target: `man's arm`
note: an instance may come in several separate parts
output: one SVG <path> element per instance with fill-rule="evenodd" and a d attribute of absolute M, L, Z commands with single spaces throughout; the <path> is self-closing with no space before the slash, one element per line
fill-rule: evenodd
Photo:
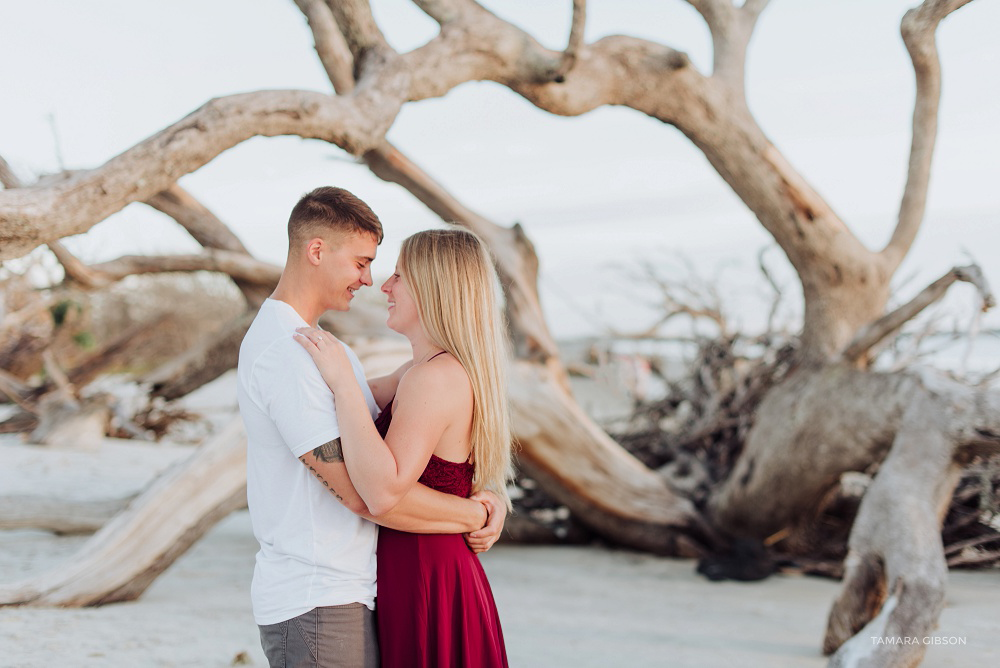
<path fill-rule="evenodd" d="M 400 502 L 389 511 L 381 515 L 367 518 L 382 526 L 412 533 L 467 533 L 479 530 L 487 524 L 488 514 L 486 506 L 480 502 L 437 491 L 418 483 L 408 491 Z"/>
<path fill-rule="evenodd" d="M 368 515 L 368 508 L 350 481 L 344 462 L 340 438 L 338 437 L 299 457 L 302 462 L 324 487 L 338 499 L 343 505 L 356 514 L 364 516 Z"/>
<path fill-rule="evenodd" d="M 300 457 L 300 461 L 309 468 L 310 472 L 346 507 L 354 513 L 383 526 L 413 533 L 466 533 L 481 530 L 487 523 L 488 515 L 486 507 L 483 503 L 436 491 L 418 483 L 414 485 L 394 508 L 378 517 L 372 515 L 350 481 L 344 462 L 340 439 L 337 438 Z"/>

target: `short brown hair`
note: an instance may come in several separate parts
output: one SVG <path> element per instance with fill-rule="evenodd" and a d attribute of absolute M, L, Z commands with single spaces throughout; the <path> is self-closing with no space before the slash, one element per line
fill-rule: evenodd
<path fill-rule="evenodd" d="M 383 230 L 378 218 L 368 205 L 359 198 L 343 188 L 326 186 L 317 188 L 303 196 L 293 208 L 288 221 L 288 233 L 290 246 L 325 233 L 361 233 L 370 234 L 380 244 L 383 238 Z"/>

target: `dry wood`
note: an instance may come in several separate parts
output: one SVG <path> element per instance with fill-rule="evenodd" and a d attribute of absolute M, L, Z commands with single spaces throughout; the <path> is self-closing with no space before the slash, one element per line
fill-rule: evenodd
<path fill-rule="evenodd" d="M 199 168 L 224 151 L 254 136 L 274 136 L 290 134 L 327 140 L 353 151 L 364 150 L 385 133 L 399 107 L 389 97 L 376 103 L 369 94 L 361 93 L 347 100 L 307 91 L 261 91 L 213 99 L 185 118 L 128 150 L 97 169 L 82 171 L 53 183 L 0 191 L 0 260 L 21 256 L 40 244 L 83 232 L 131 202 L 144 201 L 175 183 L 178 178 Z M 388 116 L 380 120 L 378 110 L 389 111 Z"/>
<path fill-rule="evenodd" d="M 902 21 L 901 32 L 913 65 L 916 79 L 916 90 L 912 126 L 912 136 L 906 183 L 901 201 L 896 228 L 882 255 L 888 262 L 888 270 L 890 274 L 899 266 L 912 244 L 924 218 L 931 167 L 937 132 L 941 84 L 941 69 L 936 43 L 936 30 L 941 20 L 971 0 L 927 0 L 920 5 L 908 11 Z"/>
<path fill-rule="evenodd" d="M 240 344 L 257 312 L 245 312 L 225 325 L 219 332 L 208 335 L 186 353 L 171 360 L 144 377 L 143 382 L 150 385 L 152 396 L 162 397 L 168 400 L 183 396 L 217 378 L 223 373 L 236 367 Z"/>
<path fill-rule="evenodd" d="M 951 426 L 946 408 L 928 392 L 918 394 L 906 410 L 892 448 L 863 499 L 851 533 L 843 590 L 831 610 L 823 653 L 834 653 L 830 666 L 884 665 L 915 666 L 922 660 L 926 645 L 873 643 L 871 637 L 923 637 L 933 631 L 944 602 L 947 568 L 941 542 L 941 522 L 960 470 L 953 457 L 954 443 L 948 432 Z"/>
<path fill-rule="evenodd" d="M 211 211 L 175 182 L 169 187 L 147 199 L 145 203 L 157 210 L 169 216 L 188 231 L 202 247 L 235 252 L 249 255 L 249 252 L 236 235 Z"/>
<path fill-rule="evenodd" d="M 171 217 L 189 232 L 194 239 L 205 248 L 233 252 L 249 256 L 249 251 L 223 221 L 176 183 L 145 201 L 147 204 Z M 249 308 L 256 309 L 270 293 L 273 288 L 270 272 L 263 268 L 259 271 L 268 278 L 248 278 L 233 275 L 234 282 L 244 295 Z"/>
<path fill-rule="evenodd" d="M 567 46 L 563 53 L 559 64 L 555 71 L 553 81 L 557 83 L 564 82 L 566 76 L 576 63 L 578 54 L 584 43 L 584 34 L 586 22 L 586 0 L 573 0 L 573 8 L 570 33 Z"/>
<path fill-rule="evenodd" d="M 30 442 L 43 445 L 58 445 L 66 447 L 87 448 L 96 447 L 107 434 L 111 416 L 110 398 L 104 395 L 90 396 L 79 400 L 57 390 L 42 397 L 38 404 L 38 423 L 27 438 Z"/>
<path fill-rule="evenodd" d="M 978 265 L 972 265 L 964 267 L 955 267 L 929 286 L 908 302 L 863 328 L 858 333 L 841 354 L 841 358 L 849 364 L 858 361 L 874 347 L 888 337 L 893 335 L 908 322 L 929 306 L 941 299 L 946 293 L 948 288 L 956 281 L 964 281 L 974 284 L 979 289 L 982 299 L 982 309 L 987 310 L 995 304 L 995 300 Z"/>
<path fill-rule="evenodd" d="M 315 49 L 328 77 L 338 93 L 343 94 L 353 88 L 353 57 L 329 7 L 324 0 L 295 0 L 296 4 L 306 17 L 313 34 Z"/>
<path fill-rule="evenodd" d="M 536 365 L 519 362 L 514 365 L 510 392 L 519 448 L 517 455 L 518 464 L 551 495 L 570 509 L 578 519 L 602 535 L 612 536 L 621 543 L 664 554 L 689 557 L 703 554 L 715 541 L 714 534 L 691 502 L 669 490 L 663 480 L 618 446 L 586 416 L 559 381 Z M 575 444 L 588 444 L 585 449 Z"/>
<path fill-rule="evenodd" d="M 136 495 L 118 499 L 87 500 L 87 501 L 60 499 L 33 495 L 0 496 L 0 530 L 27 528 L 47 530 L 60 534 L 79 534 L 96 532 L 110 520 L 125 509 Z"/>
<path fill-rule="evenodd" d="M 33 408 L 26 400 L 31 392 L 31 388 L 16 377 L 0 368 L 0 393 L 12 402 L 18 405 L 21 409 L 29 412 L 33 412 Z M 0 397 L 1 402 L 4 397 Z"/>
<path fill-rule="evenodd" d="M 103 527 L 66 563 L 17 583 L 0 585 L 0 605 L 54 605 L 71 607 L 102 604 L 135 599 L 180 555 L 221 519 L 246 503 L 245 480 L 246 439 L 241 420 L 236 419 L 215 437 L 197 449 L 187 461 L 167 471 L 129 505 L 128 509 Z"/>
<path fill-rule="evenodd" d="M 10 166 L 8 162 L 0 155 L 0 183 L 7 189 L 16 188 L 21 187 L 21 181 Z"/>
<path fill-rule="evenodd" d="M 23 411 L 16 413 L 0 423 L 0 434 L 11 433 L 22 433 L 30 431 L 36 428 L 39 424 L 39 420 L 36 412 Z M 37 408 L 33 410 L 37 411 Z"/>

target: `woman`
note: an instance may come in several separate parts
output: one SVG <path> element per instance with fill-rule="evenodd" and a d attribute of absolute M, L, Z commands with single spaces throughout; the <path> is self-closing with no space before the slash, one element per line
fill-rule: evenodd
<path fill-rule="evenodd" d="M 463 496 L 487 488 L 507 501 L 506 484 L 511 476 L 509 411 L 507 406 L 503 334 L 494 269 L 482 242 L 472 233 L 459 229 L 421 231 L 404 241 L 395 272 L 381 288 L 388 298 L 388 327 L 408 337 L 413 351 L 412 362 L 398 373 L 372 382 L 371 388 L 383 412 L 373 425 L 343 349 L 329 334 L 305 328 L 299 340 L 312 356 L 335 396 L 345 464 L 354 486 L 374 516 L 389 511 L 417 481 L 436 489 Z M 460 535 L 418 535 L 382 528 L 378 536 L 377 563 L 379 637 L 382 666 L 507 666 L 499 619 L 488 582 L 479 562 Z"/>

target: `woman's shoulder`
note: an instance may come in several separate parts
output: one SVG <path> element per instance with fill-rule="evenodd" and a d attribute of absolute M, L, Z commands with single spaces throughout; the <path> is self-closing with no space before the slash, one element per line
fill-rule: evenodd
<path fill-rule="evenodd" d="M 467 373 L 459 361 L 450 354 L 444 354 L 427 362 L 415 365 L 405 371 L 400 379 L 397 394 L 415 394 L 429 396 L 453 397 L 460 398 L 466 394 L 471 397 L 471 382 Z"/>

